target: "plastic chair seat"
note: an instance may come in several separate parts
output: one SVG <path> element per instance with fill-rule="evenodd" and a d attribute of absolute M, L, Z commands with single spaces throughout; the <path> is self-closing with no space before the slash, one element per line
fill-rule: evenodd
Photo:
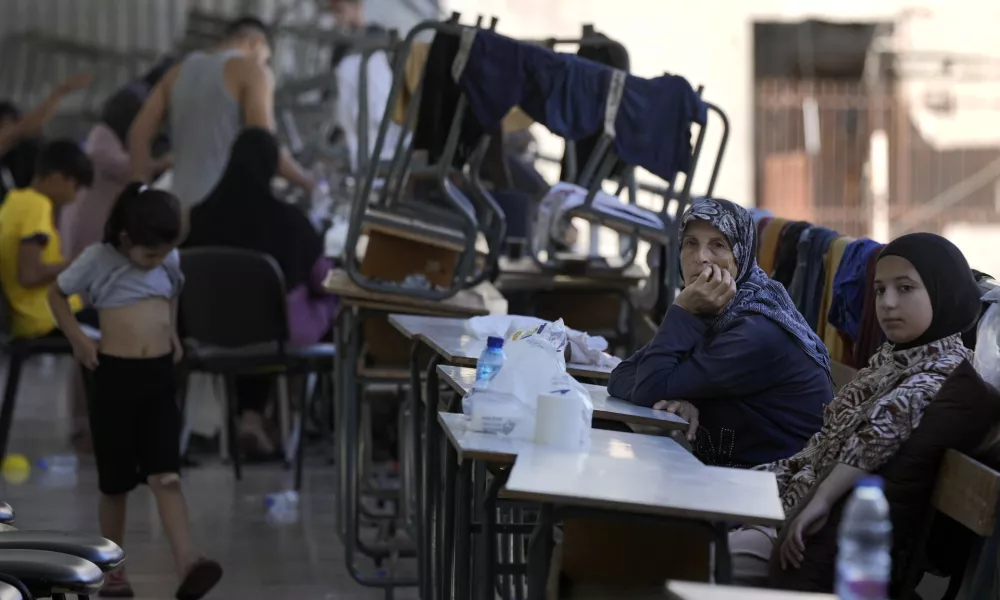
<path fill-rule="evenodd" d="M 46 531 L 15 530 L 0 532 L 0 553 L 7 550 L 37 550 L 55 552 L 77 557 L 92 563 L 105 572 L 115 569 L 125 560 L 125 554 L 121 547 L 109 540 L 96 535 Z"/>
<path fill-rule="evenodd" d="M 68 340 L 62 337 L 44 337 L 35 339 L 17 338 L 9 338 L 3 341 L 4 350 L 12 354 L 18 354 L 24 356 L 43 354 L 68 354 L 72 353 L 72 347 Z"/>
<path fill-rule="evenodd" d="M 2 550 L 0 554 L 0 572 L 11 576 L 23 582 L 35 597 L 49 597 L 54 592 L 58 592 L 81 595 L 95 595 L 100 589 L 104 580 L 104 574 L 96 565 L 82 558 L 56 552 L 37 550 Z"/>
<path fill-rule="evenodd" d="M 193 370 L 223 373 L 257 373 L 271 371 L 285 373 L 314 372 L 333 368 L 332 361 L 336 354 L 336 346 L 332 344 L 317 344 L 302 346 L 285 346 L 283 356 L 277 343 L 264 343 L 232 348 L 202 345 L 193 345 L 187 349 L 187 358 Z"/>
<path fill-rule="evenodd" d="M 582 206 L 569 211 L 568 216 L 573 217 L 578 217 L 591 221 L 593 216 L 603 225 L 624 234 L 638 232 L 639 237 L 647 241 L 659 244 L 669 244 L 671 235 L 657 213 L 634 205 L 606 206 L 596 202 L 589 206 Z"/>
<path fill-rule="evenodd" d="M 6 502 L 0 502 L 0 524 L 8 525 L 13 523 L 15 519 L 14 509 Z"/>

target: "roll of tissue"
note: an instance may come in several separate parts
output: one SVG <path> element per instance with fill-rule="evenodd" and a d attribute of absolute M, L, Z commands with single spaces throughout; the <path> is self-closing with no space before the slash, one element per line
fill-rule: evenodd
<path fill-rule="evenodd" d="M 536 444 L 570 450 L 584 450 L 589 448 L 591 432 L 591 412 L 579 396 L 571 394 L 540 394 L 537 398 L 537 403 L 534 440 Z"/>

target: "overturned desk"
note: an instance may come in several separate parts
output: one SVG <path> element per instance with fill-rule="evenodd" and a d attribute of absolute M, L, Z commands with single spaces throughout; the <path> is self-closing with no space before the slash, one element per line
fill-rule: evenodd
<path fill-rule="evenodd" d="M 635 350 L 631 324 L 633 308 L 630 295 L 649 275 L 644 267 L 634 264 L 617 273 L 604 270 L 589 270 L 583 267 L 558 274 L 542 271 L 530 257 L 515 259 L 501 258 L 498 264 L 500 273 L 495 285 L 510 301 L 510 312 L 534 316 L 551 321 L 562 318 L 569 327 L 607 338 L 613 348 L 622 347 L 627 354 Z"/>

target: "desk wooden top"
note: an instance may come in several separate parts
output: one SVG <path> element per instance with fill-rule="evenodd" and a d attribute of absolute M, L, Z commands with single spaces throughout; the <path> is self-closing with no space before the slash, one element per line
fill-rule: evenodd
<path fill-rule="evenodd" d="M 441 315 L 450 315 L 466 317 L 490 314 L 492 305 L 503 299 L 495 287 L 485 281 L 474 288 L 459 291 L 455 296 L 442 300 L 436 300 L 383 292 L 370 291 L 355 284 L 344 269 L 335 269 L 330 271 L 324 283 L 324 289 L 329 293 L 340 296 L 343 306 L 351 306 L 363 304 L 393 307 L 400 307 L 396 312 L 406 313 L 410 310 L 426 311 Z M 504 313 L 506 310 L 506 302 L 502 301 Z"/>
<path fill-rule="evenodd" d="M 667 583 L 667 592 L 666 599 L 671 600 L 837 600 L 835 595 L 774 590 L 712 585 L 702 583 L 671 581 Z"/>
<path fill-rule="evenodd" d="M 465 332 L 464 319 L 452 319 L 417 316 L 403 319 L 401 315 L 390 315 L 389 322 L 408 338 L 418 337 L 447 362 L 452 365 L 474 367 L 486 346 L 486 340 L 473 337 Z M 612 369 L 573 363 L 568 363 L 567 372 L 575 377 L 598 379 L 609 379 Z"/>
<path fill-rule="evenodd" d="M 592 430 L 591 447 L 585 455 L 606 457 L 627 456 L 637 457 L 653 462 L 662 461 L 685 466 L 685 468 L 704 468 L 701 462 L 671 438 L 659 436 L 646 436 L 639 434 L 601 430 Z M 531 440 L 515 439 L 489 433 L 476 432 L 469 429 L 469 419 L 466 415 L 451 413 L 439 413 L 438 419 L 450 443 L 457 451 L 459 460 L 480 460 L 503 464 L 513 464 L 519 455 L 535 447 Z"/>
<path fill-rule="evenodd" d="M 554 274 L 541 270 L 529 256 L 514 260 L 502 256 L 499 261 L 500 274 L 496 282 L 498 289 L 505 291 L 584 291 L 631 288 L 648 277 L 648 272 L 639 265 L 633 264 L 621 272 L 592 270 L 575 273 L 562 273 Z"/>
<path fill-rule="evenodd" d="M 456 337 L 465 335 L 465 320 L 449 317 L 428 316 L 409 314 L 390 314 L 387 321 L 406 338 L 409 339 L 439 332 L 439 334 Z"/>
<path fill-rule="evenodd" d="M 674 413 L 637 406 L 623 400 L 609 396 L 606 387 L 589 384 L 583 384 L 590 395 L 594 408 L 593 417 L 635 425 L 645 425 L 665 429 L 685 429 L 689 423 Z M 438 371 L 444 381 L 462 396 L 467 395 L 475 381 L 475 369 L 440 365 Z"/>
<path fill-rule="evenodd" d="M 785 520 L 774 475 L 768 472 L 694 465 L 688 460 L 678 460 L 673 456 L 652 460 L 649 456 L 633 452 L 621 452 L 605 455 L 576 453 L 540 446 L 531 446 L 520 451 L 506 486 L 507 497 L 546 503 L 696 520 L 778 526 Z M 646 436 L 655 439 L 670 439 L 660 436 Z"/>

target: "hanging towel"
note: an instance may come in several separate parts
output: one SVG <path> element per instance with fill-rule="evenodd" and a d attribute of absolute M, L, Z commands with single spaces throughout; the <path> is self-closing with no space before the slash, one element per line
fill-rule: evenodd
<path fill-rule="evenodd" d="M 791 281 L 788 286 L 787 289 L 792 300 L 799 312 L 805 316 L 804 306 L 806 273 L 809 267 L 809 249 L 811 234 L 817 228 L 810 226 L 802 231 L 796 244 L 795 255 L 796 262 Z M 815 331 L 815 325 L 811 326 Z"/>
<path fill-rule="evenodd" d="M 858 338 L 862 313 L 864 306 L 867 266 L 872 253 L 877 251 L 882 245 L 872 240 L 863 237 L 848 244 L 833 279 L 833 295 L 827 317 L 829 323 L 844 333 L 852 345 Z"/>
<path fill-rule="evenodd" d="M 761 238 L 761 247 L 758 253 L 758 261 L 759 265 L 770 278 L 773 275 L 778 243 L 779 243 L 782 231 L 789 221 L 775 216 L 764 228 L 763 235 Z"/>
<path fill-rule="evenodd" d="M 848 244 L 855 240 L 845 236 L 841 236 L 832 241 L 826 255 L 824 268 L 825 270 L 823 299 L 820 308 L 818 327 L 817 331 L 826 344 L 832 360 L 844 363 L 844 344 L 838 330 L 828 322 L 828 312 L 833 300 L 834 288 L 834 277 Z"/>
<path fill-rule="evenodd" d="M 874 286 L 875 270 L 879 255 L 884 245 L 880 245 L 870 253 L 866 267 L 863 306 L 858 337 L 854 345 L 853 362 L 852 366 L 859 369 L 865 367 L 870 359 L 878 350 L 885 341 L 885 337 L 878 322 L 875 306 L 875 297 Z"/>
<path fill-rule="evenodd" d="M 798 247 L 802 232 L 812 227 L 807 222 L 797 221 L 785 226 L 780 235 L 775 258 L 774 272 L 772 279 L 782 284 L 788 290 L 798 264 Z"/>
<path fill-rule="evenodd" d="M 807 264 L 807 268 L 804 278 L 803 307 L 803 314 L 808 322 L 818 333 L 822 333 L 818 326 L 820 313 L 826 284 L 826 270 L 825 266 L 826 256 L 832 241 L 840 236 L 837 232 L 823 227 L 816 227 L 810 232 Z"/>

